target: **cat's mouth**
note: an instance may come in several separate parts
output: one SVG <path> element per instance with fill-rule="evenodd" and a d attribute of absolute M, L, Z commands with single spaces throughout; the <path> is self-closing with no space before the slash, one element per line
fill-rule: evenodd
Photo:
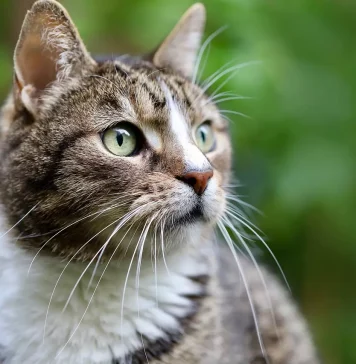
<path fill-rule="evenodd" d="M 212 190 L 208 191 L 202 196 L 193 196 L 188 199 L 182 199 L 182 201 L 172 209 L 170 216 L 166 221 L 166 227 L 170 230 L 178 230 L 182 228 L 191 226 L 195 224 L 206 224 L 211 225 L 218 221 L 224 207 L 223 198 L 218 198 L 218 193 L 212 187 Z"/>
<path fill-rule="evenodd" d="M 204 211 L 204 209 L 201 202 L 199 202 L 188 212 L 182 215 L 171 216 L 173 217 L 167 223 L 167 228 L 172 229 L 179 228 L 199 222 L 208 222 L 209 220 Z"/>

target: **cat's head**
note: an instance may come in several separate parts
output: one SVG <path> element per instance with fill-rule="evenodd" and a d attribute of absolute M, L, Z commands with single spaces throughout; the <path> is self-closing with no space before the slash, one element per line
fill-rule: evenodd
<path fill-rule="evenodd" d="M 205 8 L 199 3 L 190 8 L 164 42 L 149 57 L 120 57 L 105 61 L 95 61 L 88 53 L 65 9 L 55 1 L 37 1 L 26 17 L 16 49 L 14 60 L 15 72 L 13 93 L 3 111 L 1 137 L 1 200 L 10 224 L 15 224 L 20 236 L 19 242 L 31 247 L 45 246 L 44 250 L 63 256 L 76 254 L 78 258 L 92 257 L 110 238 L 106 251 L 110 252 L 121 243 L 120 251 L 136 246 L 137 237 L 148 235 L 163 238 L 165 243 L 178 242 L 185 243 L 204 230 L 213 227 L 225 208 L 224 186 L 229 176 L 231 152 L 226 121 L 221 117 L 218 109 L 195 81 L 195 65 L 205 24 Z M 132 245 L 129 236 L 136 240 Z"/>

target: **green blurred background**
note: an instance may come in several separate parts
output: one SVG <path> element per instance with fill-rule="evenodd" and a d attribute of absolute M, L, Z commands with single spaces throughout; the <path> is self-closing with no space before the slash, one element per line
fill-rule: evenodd
<path fill-rule="evenodd" d="M 293 291 L 310 323 L 317 343 L 327 364 L 356 364 L 356 299 L 354 294 L 356 265 L 356 176 L 355 172 L 356 92 L 356 1 L 300 0 L 296 1 L 276 0 L 205 0 L 208 12 L 207 36 L 226 24 L 228 28 L 212 42 L 204 76 L 208 76 L 230 61 L 234 64 L 257 60 L 262 62 L 241 69 L 220 91 L 232 91 L 253 99 L 227 102 L 221 108 L 246 113 L 251 119 L 232 115 L 232 138 L 235 150 L 234 171 L 244 186 L 238 193 L 246 195 L 246 200 L 261 209 L 265 215 L 254 217 L 268 238 L 268 242 L 283 267 Z M 149 51 L 167 34 L 179 17 L 193 2 L 189 0 L 172 1 L 164 0 L 68 0 L 63 2 L 70 12 L 91 52 L 96 53 L 137 53 Z M 0 0 L 0 100 L 4 99 L 11 85 L 12 69 L 12 53 L 23 17 L 33 0 Z M 218 88 L 219 82 L 211 90 Z"/>

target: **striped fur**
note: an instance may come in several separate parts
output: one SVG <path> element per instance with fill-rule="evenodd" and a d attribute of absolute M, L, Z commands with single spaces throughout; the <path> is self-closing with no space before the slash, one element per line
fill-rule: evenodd
<path fill-rule="evenodd" d="M 156 363 L 177 364 L 240 363 L 313 364 L 318 362 L 306 325 L 289 296 L 275 279 L 264 271 L 272 300 L 266 300 L 266 292 L 257 267 L 242 259 L 247 284 L 240 289 L 235 263 L 223 247 L 214 245 L 213 232 L 226 207 L 226 186 L 230 176 L 231 152 L 227 123 L 216 106 L 191 78 L 205 21 L 205 9 L 200 3 L 192 7 L 156 51 L 145 57 L 114 57 L 100 60 L 91 58 L 66 10 L 54 0 L 39 0 L 27 15 L 15 53 L 15 72 L 13 89 L 3 109 L 1 118 L 0 175 L 1 225 L 0 238 L 0 359 L 6 364 L 97 364 Z M 100 136 L 108 129 L 123 122 L 134 124 L 139 131 L 140 153 L 130 157 L 116 157 L 104 147 Z M 216 149 L 204 154 L 198 149 L 194 135 L 197 128 L 208 120 L 216 139 Z M 214 171 L 201 196 L 181 178 L 186 172 Z M 252 314 L 251 305 L 255 310 L 258 326 Z M 263 353 L 258 333 L 266 347 Z"/>

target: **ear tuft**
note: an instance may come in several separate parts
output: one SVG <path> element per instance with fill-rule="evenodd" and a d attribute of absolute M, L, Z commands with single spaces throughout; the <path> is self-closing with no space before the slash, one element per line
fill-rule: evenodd
<path fill-rule="evenodd" d="M 26 95 L 33 97 L 37 95 L 55 81 L 59 81 L 72 76 L 80 74 L 86 69 L 95 63 L 89 55 L 78 33 L 67 12 L 58 2 L 51 0 L 40 0 L 35 3 L 30 11 L 28 11 L 21 30 L 20 37 L 15 50 L 14 61 L 16 82 L 20 91 L 27 89 Z"/>
<path fill-rule="evenodd" d="M 162 68 L 168 67 L 188 78 L 192 77 L 196 59 L 203 35 L 206 19 L 206 11 L 204 5 L 200 3 L 197 3 L 190 8 L 183 16 L 170 34 L 161 45 L 155 53 L 153 57 L 153 62 L 157 67 Z"/>

